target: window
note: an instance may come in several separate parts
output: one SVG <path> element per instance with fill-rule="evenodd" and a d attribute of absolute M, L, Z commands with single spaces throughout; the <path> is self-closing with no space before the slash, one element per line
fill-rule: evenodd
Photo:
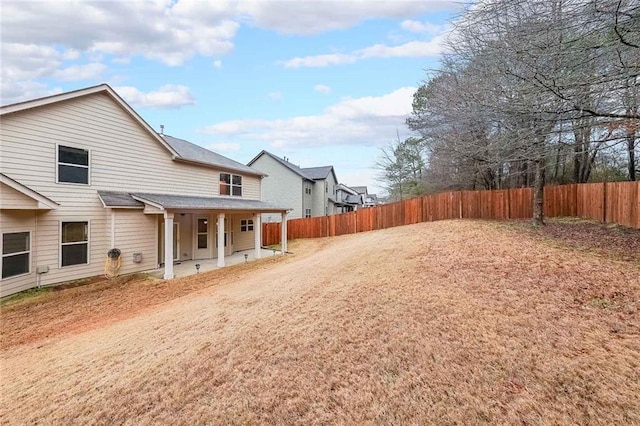
<path fill-rule="evenodd" d="M 88 264 L 88 243 L 89 229 L 88 222 L 62 222 L 61 227 L 61 265 L 62 267 L 80 264 Z"/>
<path fill-rule="evenodd" d="M 59 145 L 58 148 L 58 169 L 57 174 L 59 183 L 70 183 L 89 184 L 89 151 L 82 149 L 64 146 Z"/>
<path fill-rule="evenodd" d="M 205 218 L 198 218 L 197 223 L 197 249 L 208 249 L 208 220 Z"/>
<path fill-rule="evenodd" d="M 30 232 L 18 232 L 16 233 L 5 233 L 2 237 L 2 277 L 3 279 L 19 275 L 25 274 L 30 272 Z"/>
<path fill-rule="evenodd" d="M 254 229 L 254 225 L 253 220 L 249 219 L 250 220 L 241 220 L 241 232 L 246 232 L 255 230 Z"/>
<path fill-rule="evenodd" d="M 305 187 L 305 194 L 311 194 L 311 187 Z"/>
<path fill-rule="evenodd" d="M 220 195 L 242 196 L 242 176 L 238 175 L 233 175 L 226 173 L 220 173 Z"/>
<path fill-rule="evenodd" d="M 310 208 L 306 208 L 305 210 L 305 214 L 304 217 L 306 218 L 310 218 L 311 216 L 311 210 Z"/>

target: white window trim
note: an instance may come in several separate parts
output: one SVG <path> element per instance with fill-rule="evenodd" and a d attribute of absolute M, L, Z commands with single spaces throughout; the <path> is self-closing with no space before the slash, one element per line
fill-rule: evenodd
<path fill-rule="evenodd" d="M 83 148 L 66 144 L 62 144 L 56 143 L 55 154 L 56 159 L 55 164 L 55 169 L 56 183 L 64 185 L 72 185 L 91 186 L 91 174 L 92 154 L 92 150 L 87 148 Z M 88 183 L 62 182 L 59 181 L 59 166 L 60 164 L 64 165 L 85 168 L 85 166 L 88 170 Z M 59 147 L 62 146 L 87 151 L 88 155 L 88 166 L 86 166 L 68 163 L 59 163 Z"/>
<path fill-rule="evenodd" d="M 85 265 L 89 265 L 91 262 L 91 221 L 84 218 L 82 219 L 77 219 L 69 218 L 71 219 L 59 220 L 59 230 L 58 247 L 59 255 L 58 264 L 60 268 L 68 268 L 77 267 Z M 62 266 L 62 224 L 69 222 L 87 222 L 87 262 L 72 265 Z M 63 243 L 66 245 L 78 244 L 81 242 L 74 242 L 72 243 Z"/>
<path fill-rule="evenodd" d="M 211 221 L 208 217 L 196 217 L 196 250 L 208 250 L 210 249 L 209 238 L 209 225 Z M 200 234 L 201 235 L 206 235 L 206 239 L 207 247 L 201 248 L 198 247 Z M 206 222 L 205 224 L 207 228 L 207 232 L 199 232 L 198 223 L 201 220 L 205 220 Z"/>
<path fill-rule="evenodd" d="M 32 268 L 33 258 L 32 254 L 33 252 L 33 248 L 32 244 L 33 240 L 33 231 L 29 229 L 25 230 L 14 230 L 7 232 L 2 232 L 0 235 L 0 257 L 3 259 L 0 262 L 0 281 L 6 280 L 10 280 L 16 278 L 25 276 L 31 274 Z M 14 255 L 23 254 L 25 253 L 29 253 L 28 273 L 27 272 L 9 277 L 2 279 L 2 269 L 4 262 L 4 258 Z M 13 253 L 6 255 L 2 254 L 3 252 L 3 248 L 4 234 L 23 233 L 28 231 L 29 235 L 29 250 L 27 251 Z"/>
<path fill-rule="evenodd" d="M 219 178 L 218 188 L 219 196 L 224 197 L 244 198 L 244 192 L 243 188 L 244 184 L 244 176 L 242 175 L 224 172 L 219 172 Z M 223 185 L 229 186 L 229 190 L 230 194 L 228 195 L 220 193 L 220 186 Z M 223 182 L 220 178 L 221 174 L 228 174 L 230 177 L 230 183 L 228 184 Z M 233 177 L 235 176 L 240 177 L 242 182 L 240 185 L 233 185 Z M 240 189 L 241 195 L 233 195 L 233 187 L 239 187 Z"/>
<path fill-rule="evenodd" d="M 254 224 L 253 219 L 241 219 L 240 226 L 240 231 L 243 232 L 253 232 L 255 228 L 254 229 Z"/>

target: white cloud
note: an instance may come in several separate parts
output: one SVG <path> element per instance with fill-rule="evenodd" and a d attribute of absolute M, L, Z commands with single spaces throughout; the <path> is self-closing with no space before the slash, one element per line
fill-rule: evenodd
<path fill-rule="evenodd" d="M 228 18 L 230 13 L 216 14 L 218 1 L 203 5 L 196 1 L 182 1 L 174 3 L 167 0 L 151 2 L 73 2 L 64 1 L 48 2 L 44 6 L 41 2 L 3 1 L 3 12 L 1 18 L 3 43 L 35 44 L 41 46 L 60 46 L 80 52 L 93 52 L 111 54 L 117 57 L 129 57 L 139 55 L 171 65 L 180 65 L 187 59 L 197 54 L 208 56 L 228 53 L 233 47 L 232 41 L 240 24 Z M 228 12 L 233 12 L 233 8 L 229 8 Z"/>
<path fill-rule="evenodd" d="M 72 66 L 56 70 L 52 75 L 52 77 L 60 81 L 69 81 L 92 80 L 100 77 L 108 68 L 102 63 L 88 63 L 88 64 Z"/>
<path fill-rule="evenodd" d="M 107 71 L 102 64 L 123 64 L 135 57 L 140 57 L 170 66 L 179 66 L 195 56 L 220 57 L 233 51 L 235 37 L 242 24 L 289 34 L 314 34 L 330 30 L 347 28 L 373 18 L 408 19 L 429 11 L 460 8 L 456 1 L 442 0 L 417 1 L 413 0 L 319 0 L 315 1 L 205 0 L 101 1 L 78 1 L 72 0 L 42 1 L 2 0 L 2 12 L 0 18 L 2 50 L 0 54 L 2 58 L 2 100 L 10 98 L 16 87 L 23 86 L 35 87 L 45 79 L 64 81 L 100 79 Z M 355 53 L 306 56 L 283 62 L 284 66 L 290 68 L 331 66 L 349 63 L 362 59 L 361 54 Z M 223 65 L 219 59 L 212 64 L 217 69 Z"/>
<path fill-rule="evenodd" d="M 374 45 L 366 48 L 358 52 L 361 58 L 378 58 L 401 57 L 420 57 L 437 56 L 443 52 L 443 47 L 441 43 L 441 39 L 437 37 L 432 40 L 427 42 L 421 41 L 413 41 L 397 46 L 388 46 L 381 44 Z"/>
<path fill-rule="evenodd" d="M 371 46 L 345 54 L 324 54 L 293 58 L 285 61 L 279 61 L 284 68 L 296 68 L 309 67 L 314 68 L 341 65 L 354 63 L 363 59 L 398 57 L 428 57 L 440 55 L 444 50 L 444 35 L 434 37 L 431 41 L 413 41 L 395 46 L 389 46 L 382 44 L 378 44 Z"/>
<path fill-rule="evenodd" d="M 329 86 L 321 84 L 317 84 L 316 86 L 315 84 L 314 91 L 315 91 L 322 94 L 327 94 L 331 92 L 331 88 Z"/>
<path fill-rule="evenodd" d="M 145 93 L 134 87 L 129 86 L 115 87 L 116 92 L 122 96 L 130 104 L 135 107 L 158 108 L 166 109 L 173 108 L 179 108 L 183 106 L 195 104 L 195 99 L 186 86 L 178 85 L 162 85 L 159 89 Z"/>
<path fill-rule="evenodd" d="M 401 28 L 407 31 L 415 33 L 420 33 L 435 34 L 439 33 L 443 31 L 443 25 L 434 24 L 429 22 L 423 22 L 412 20 L 405 20 L 400 23 Z"/>
<path fill-rule="evenodd" d="M 270 92 L 269 94 L 268 92 L 268 96 L 272 101 L 276 101 L 276 102 L 281 100 L 283 96 L 281 92 Z"/>
<path fill-rule="evenodd" d="M 22 81 L 13 81 L 3 78 L 0 82 L 0 105 L 6 105 L 26 100 L 35 99 L 56 94 L 62 92 L 62 89 L 58 88 L 49 88 L 46 84 L 30 80 Z"/>
<path fill-rule="evenodd" d="M 286 68 L 316 67 L 324 67 L 338 65 L 348 64 L 356 62 L 358 58 L 356 56 L 349 54 L 323 54 L 321 55 L 316 55 L 294 58 L 286 61 L 282 61 L 281 64 Z"/>
<path fill-rule="evenodd" d="M 405 119 L 411 113 L 414 87 L 404 87 L 379 97 L 346 98 L 327 108 L 322 114 L 310 116 L 299 116 L 286 119 L 271 120 L 257 119 L 235 120 L 218 123 L 204 128 L 201 132 L 223 137 L 227 140 L 255 141 L 268 144 L 272 147 L 284 150 L 300 147 L 343 145 L 382 146 L 395 137 L 398 129 L 405 133 Z"/>
<path fill-rule="evenodd" d="M 460 2 L 443 0 L 424 0 L 420 1 L 410 0 L 335 0 L 313 1 L 290 1 L 251 1 L 241 2 L 241 10 L 245 12 L 254 25 L 287 34 L 315 34 L 331 30 L 348 28 L 368 19 L 377 18 L 390 18 L 395 19 L 414 16 L 422 13 L 439 10 L 460 10 Z"/>
<path fill-rule="evenodd" d="M 230 152 L 239 151 L 241 147 L 242 146 L 238 143 L 215 143 L 208 146 L 207 145 L 207 149 L 218 152 Z"/>

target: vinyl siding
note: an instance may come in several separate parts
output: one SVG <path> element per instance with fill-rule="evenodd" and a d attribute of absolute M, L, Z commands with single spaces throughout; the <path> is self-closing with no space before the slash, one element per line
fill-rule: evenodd
<path fill-rule="evenodd" d="M 0 184 L 0 209 L 36 209 L 38 205 L 38 202 L 16 190 L 4 184 Z"/>
<path fill-rule="evenodd" d="M 113 247 L 108 243 L 109 248 L 118 248 L 121 252 L 121 266 L 120 273 L 125 274 L 145 270 L 150 270 L 156 268 L 158 262 L 156 249 L 157 245 L 157 217 L 154 215 L 144 215 L 138 210 L 133 210 L 115 209 L 115 239 Z M 133 253 L 142 253 L 142 263 L 133 263 Z M 106 261 L 106 250 L 102 256 L 102 262 Z"/>
<path fill-rule="evenodd" d="M 96 190 L 113 190 L 139 192 L 172 193 L 186 195 L 219 196 L 219 171 L 210 168 L 173 161 L 170 153 L 155 140 L 107 95 L 96 94 L 27 111 L 2 116 L 2 168 L 4 173 L 21 183 L 62 204 L 77 198 L 84 198 L 88 192 L 95 194 Z M 56 154 L 57 144 L 90 150 L 90 185 L 56 184 Z M 260 199 L 260 177 L 243 176 L 243 198 Z"/>
<path fill-rule="evenodd" d="M 327 196 L 335 201 L 336 195 L 335 193 L 337 184 L 338 184 L 334 177 L 333 173 L 329 173 L 329 174 L 326 180 L 328 184 L 328 192 Z M 328 215 L 332 215 L 337 213 L 335 203 L 327 201 L 328 209 Z"/>
<path fill-rule="evenodd" d="M 289 218 L 299 218 L 304 216 L 304 212 L 302 204 L 303 194 L 303 179 L 298 175 L 268 155 L 263 154 L 250 166 L 253 168 L 268 175 L 262 181 L 262 200 L 281 207 L 294 209 L 286 216 Z M 263 214 L 262 217 L 263 222 L 278 222 L 282 219 L 280 214 Z"/>
<path fill-rule="evenodd" d="M 253 249 L 255 244 L 254 235 L 254 231 L 250 231 L 244 232 L 241 231 L 241 220 L 254 220 L 253 215 L 249 214 L 244 215 L 234 215 L 233 218 L 234 244 L 234 251 L 241 251 L 251 249 Z"/>
<path fill-rule="evenodd" d="M 312 217 L 325 216 L 325 207 L 327 204 L 327 198 L 328 194 L 325 189 L 325 180 L 316 180 L 315 183 L 313 193 L 313 200 Z"/>
<path fill-rule="evenodd" d="M 313 214 L 313 210 L 314 198 L 315 192 L 317 192 L 319 187 L 312 182 L 308 181 L 303 181 L 303 199 L 302 206 L 301 217 L 304 217 L 305 211 L 307 209 L 311 209 L 311 214 Z M 311 188 L 311 194 L 307 194 L 304 189 L 307 188 Z"/>
<path fill-rule="evenodd" d="M 31 237 L 38 252 L 38 265 L 49 265 L 49 272 L 41 275 L 42 286 L 102 274 L 108 249 L 112 248 L 111 209 L 104 208 L 97 195 L 97 190 L 161 193 L 201 196 L 219 196 L 219 171 L 211 168 L 173 161 L 171 153 L 143 128 L 108 95 L 99 93 L 1 116 L 0 170 L 9 177 L 59 203 L 59 209 L 38 213 L 37 234 Z M 122 274 L 155 268 L 158 260 L 157 215 L 144 215 L 141 210 L 116 209 L 116 245 L 123 253 Z M 88 221 L 90 226 L 89 249 L 89 264 L 60 267 L 60 223 L 69 221 Z M 56 183 L 56 154 L 58 144 L 88 150 L 90 157 L 89 184 Z M 3 295 L 34 286 L 35 274 L 29 277 L 19 277 L 3 280 L 0 286 Z M 260 199 L 260 177 L 243 175 L 243 198 Z M 0 214 L 0 232 L 16 228 L 15 214 L 3 208 Z M 2 187 L 2 204 L 15 202 L 16 195 Z M 133 252 L 143 252 L 143 263 L 133 264 Z M 23 217 L 35 217 L 32 211 L 17 213 Z M 190 235 L 187 256 L 192 256 Z M 193 228 L 181 224 L 181 232 Z"/>

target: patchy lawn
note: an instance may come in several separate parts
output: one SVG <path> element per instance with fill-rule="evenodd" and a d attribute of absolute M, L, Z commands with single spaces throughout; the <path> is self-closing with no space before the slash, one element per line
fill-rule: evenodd
<path fill-rule="evenodd" d="M 294 254 L 166 282 L 144 278 L 100 283 L 38 295 L 2 305 L 0 420 L 4 423 L 118 423 L 229 424 L 424 423 L 621 424 L 640 423 L 640 262 L 609 248 L 579 243 L 516 224 L 450 220 L 327 239 L 299 241 L 290 246 Z"/>

